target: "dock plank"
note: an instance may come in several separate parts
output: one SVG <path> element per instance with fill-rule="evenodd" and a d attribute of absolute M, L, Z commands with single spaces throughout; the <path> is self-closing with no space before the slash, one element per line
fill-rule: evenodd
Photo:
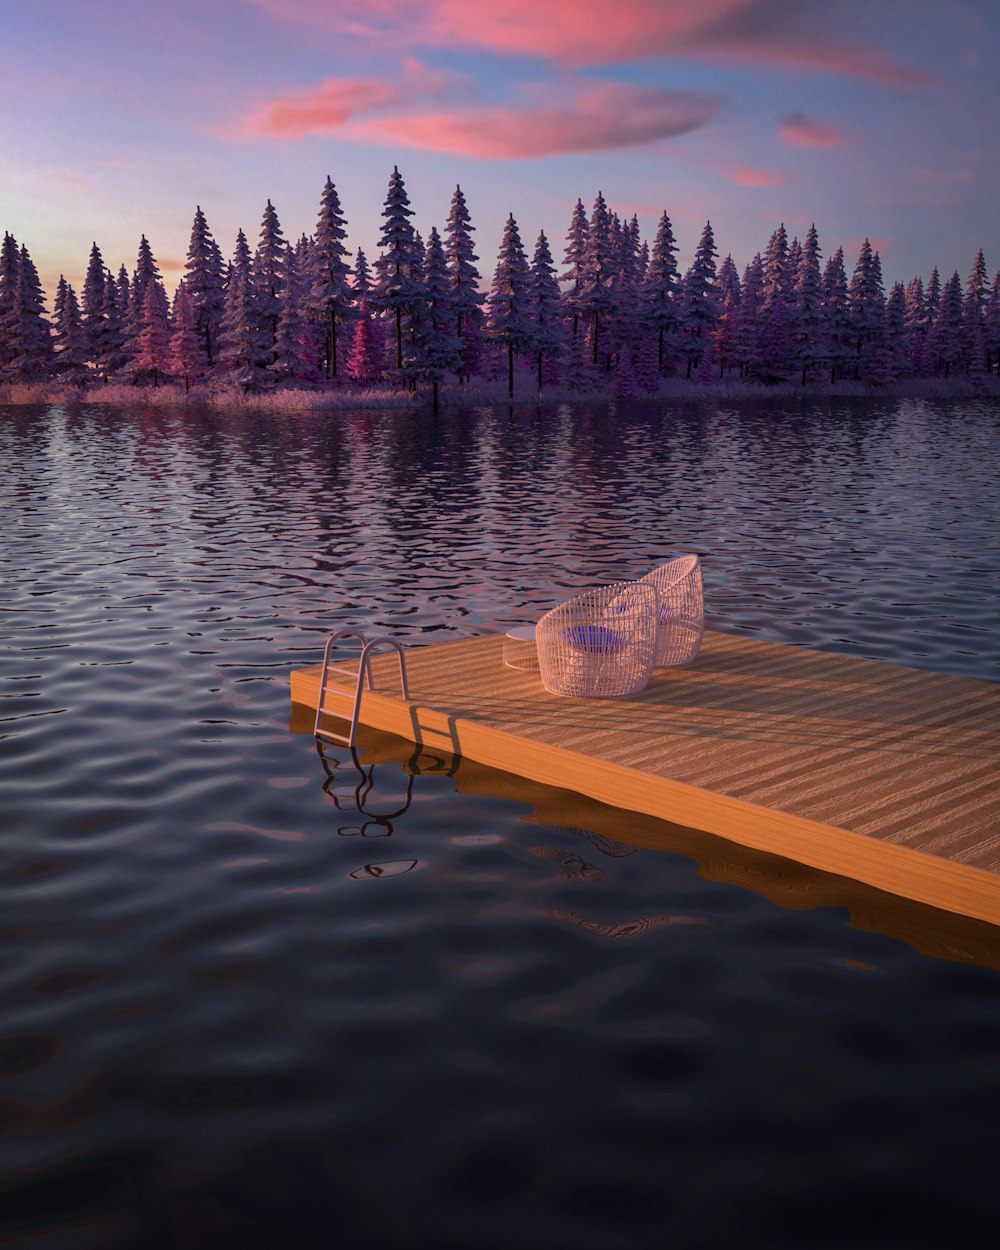
<path fill-rule="evenodd" d="M 375 660 L 376 690 L 365 695 L 361 719 L 372 727 L 625 808 L 693 827 L 921 902 L 1000 925 L 1000 685 L 982 682 L 709 631 L 697 662 L 687 669 L 657 671 L 645 692 L 625 700 L 570 699 L 546 693 L 537 675 L 507 668 L 502 663 L 502 634 L 409 649 L 410 701 L 401 700 L 393 656 Z M 316 707 L 319 667 L 291 673 L 292 701 Z M 337 710 L 350 712 L 346 698 Z"/>

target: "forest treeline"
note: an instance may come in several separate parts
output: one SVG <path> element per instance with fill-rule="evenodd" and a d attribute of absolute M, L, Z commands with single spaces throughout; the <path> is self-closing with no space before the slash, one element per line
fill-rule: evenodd
<path fill-rule="evenodd" d="M 1000 272 L 991 281 L 980 249 L 964 284 L 956 271 L 943 282 L 937 270 L 885 291 L 879 256 L 865 240 L 849 277 L 841 247 L 823 263 L 815 225 L 801 242 L 780 225 L 741 273 L 728 254 L 720 263 L 711 224 L 705 224 L 690 267 L 681 274 L 671 220 L 664 211 L 651 246 L 641 239 L 637 217 L 622 221 L 598 193 L 589 214 L 579 200 L 569 222 L 560 272 L 542 231 L 529 258 L 512 214 L 507 220 L 488 292 L 484 292 L 466 199 L 457 187 L 442 234 L 433 227 L 424 241 L 415 229 L 403 179 L 395 168 L 388 182 L 377 259 L 348 252 L 346 222 L 335 185 L 326 177 L 314 234 L 286 242 L 275 208 L 267 201 L 255 250 L 240 230 L 227 263 L 199 206 L 195 213 L 183 277 L 170 301 L 148 240 L 141 238 L 134 270 L 112 273 L 94 243 L 80 294 L 60 276 L 49 316 L 36 268 L 26 247 L 5 231 L 0 257 L 0 381 L 57 382 L 80 388 L 113 381 L 155 386 L 168 379 L 190 388 L 236 387 L 245 392 L 329 386 L 432 385 L 435 399 L 443 380 L 504 379 L 513 395 L 515 362 L 530 368 L 540 391 L 551 384 L 583 391 L 610 384 L 620 397 L 656 392 L 663 377 L 679 374 L 705 381 L 733 377 L 759 382 L 857 380 L 878 388 L 898 379 L 1000 374 Z"/>

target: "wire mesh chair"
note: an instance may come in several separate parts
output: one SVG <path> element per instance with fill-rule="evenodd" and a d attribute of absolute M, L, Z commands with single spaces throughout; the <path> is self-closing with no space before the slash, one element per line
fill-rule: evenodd
<path fill-rule="evenodd" d="M 655 587 L 649 582 L 626 582 L 593 590 L 563 603 L 541 617 L 536 626 L 536 640 L 540 674 L 544 687 L 552 693 L 582 697 L 622 697 L 644 690 L 651 676 L 656 652 L 658 621 L 658 597 Z"/>
<path fill-rule="evenodd" d="M 659 597 L 659 623 L 655 667 L 676 667 L 691 663 L 699 651 L 704 633 L 704 609 L 703 588 L 700 558 L 693 554 L 679 557 L 660 566 L 640 580 L 655 586 Z"/>

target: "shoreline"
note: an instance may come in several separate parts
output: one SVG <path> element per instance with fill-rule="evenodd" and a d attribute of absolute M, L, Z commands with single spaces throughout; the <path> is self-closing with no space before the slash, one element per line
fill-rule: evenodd
<path fill-rule="evenodd" d="M 613 385 L 583 389 L 552 385 L 539 393 L 526 374 L 523 385 L 515 388 L 514 398 L 508 396 L 506 383 L 481 382 L 462 386 L 451 384 L 439 388 L 439 407 L 500 406 L 607 403 L 652 404 L 668 400 L 691 402 L 707 399 L 775 400 L 851 398 L 884 399 L 1000 399 L 1000 378 L 906 379 L 877 388 L 851 379 L 835 383 L 810 383 L 805 386 L 790 381 L 773 384 L 722 379 L 707 383 L 685 378 L 665 378 L 657 392 L 625 396 L 615 394 Z M 85 388 L 50 382 L 0 384 L 0 405 L 73 404 L 203 406 L 214 408 L 271 411 L 333 411 L 349 409 L 386 409 L 433 410 L 432 391 L 426 386 L 413 395 L 397 386 L 361 388 L 350 382 L 325 387 L 280 389 L 248 394 L 236 388 L 193 387 L 187 394 L 179 384 L 170 383 L 157 387 L 117 383 L 97 383 Z"/>

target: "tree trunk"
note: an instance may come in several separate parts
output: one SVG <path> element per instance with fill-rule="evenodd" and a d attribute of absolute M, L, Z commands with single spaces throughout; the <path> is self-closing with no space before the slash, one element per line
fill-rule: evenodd
<path fill-rule="evenodd" d="M 541 395 L 543 384 L 543 380 L 542 376 L 543 372 L 543 356 L 541 351 L 539 350 L 537 360 L 537 384 L 538 394 Z"/>
<path fill-rule="evenodd" d="M 438 386 L 439 388 L 438 380 L 435 378 L 433 382 L 433 410 L 436 414 L 439 409 L 439 393 Z"/>
<path fill-rule="evenodd" d="M 514 356 L 514 352 L 512 342 L 508 342 L 508 395 L 512 400 L 514 393 L 514 370 L 513 366 Z"/>
<path fill-rule="evenodd" d="M 599 320 L 599 311 L 595 310 L 594 316 L 593 331 L 594 342 L 593 343 L 593 364 L 596 368 L 598 361 Z"/>
<path fill-rule="evenodd" d="M 663 371 L 663 359 L 664 337 L 664 328 L 662 324 L 658 328 L 658 370 L 661 375 Z"/>
<path fill-rule="evenodd" d="M 338 376 L 337 357 L 337 339 L 336 316 L 332 308 L 329 313 L 328 348 L 328 378 L 334 378 Z"/>
<path fill-rule="evenodd" d="M 402 367 L 401 330 L 401 309 L 398 305 L 395 310 L 396 328 L 396 367 L 399 371 Z"/>

